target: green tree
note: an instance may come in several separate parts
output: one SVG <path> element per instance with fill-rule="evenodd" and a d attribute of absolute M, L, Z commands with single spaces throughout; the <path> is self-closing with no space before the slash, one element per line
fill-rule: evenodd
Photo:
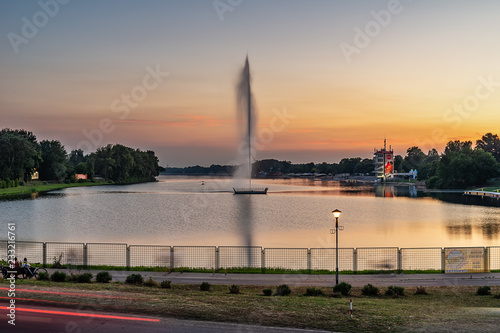
<path fill-rule="evenodd" d="M 480 148 L 471 149 L 471 142 L 455 140 L 448 142 L 445 151 L 438 163 L 435 175 L 429 178 L 427 182 L 427 187 L 448 188 L 465 188 L 473 186 L 480 186 L 485 184 L 490 179 L 499 175 L 499 165 L 491 153 L 487 152 Z"/>
<path fill-rule="evenodd" d="M 398 172 L 403 172 L 403 163 L 404 161 L 402 156 L 400 155 L 395 155 L 394 160 L 394 170 Z"/>
<path fill-rule="evenodd" d="M 69 155 L 69 164 L 74 167 L 75 167 L 80 164 L 80 163 L 85 162 L 85 158 L 83 150 L 79 149 L 75 150 L 72 150 Z"/>
<path fill-rule="evenodd" d="M 407 149 L 407 155 L 404 157 L 403 168 L 406 172 L 410 171 L 412 169 L 418 169 L 418 168 L 421 164 L 425 162 L 426 158 L 426 156 L 419 147 L 415 146 L 414 146 Z"/>
<path fill-rule="evenodd" d="M 16 131 L 5 129 L 0 132 L 0 179 L 17 179 L 22 178 L 26 181 L 30 180 L 34 169 L 41 159 L 41 155 L 36 144 L 25 136 Z"/>
<path fill-rule="evenodd" d="M 476 148 L 478 148 L 482 149 L 486 152 L 488 152 L 492 154 L 496 159 L 496 160 L 500 162 L 500 139 L 497 134 L 487 133 L 486 134 L 482 136 L 482 138 L 476 141 Z"/>
<path fill-rule="evenodd" d="M 64 180 L 67 176 L 67 172 L 68 168 L 67 163 L 67 153 L 64 147 L 60 141 L 54 140 L 44 140 L 40 142 L 40 147 L 43 161 L 40 165 L 39 170 L 41 180 L 56 180 L 60 181 Z"/>
<path fill-rule="evenodd" d="M 466 150 L 471 150 L 472 145 L 472 141 L 465 141 L 456 140 L 452 141 L 449 141 L 446 146 L 445 149 L 445 154 L 449 152 L 460 152 Z"/>
<path fill-rule="evenodd" d="M 355 172 L 353 173 L 368 174 L 369 174 L 373 172 L 374 170 L 374 163 L 373 159 L 370 159 L 366 158 L 356 164 L 353 171 Z"/>
<path fill-rule="evenodd" d="M 340 161 L 339 166 L 339 173 L 349 173 L 351 174 L 355 172 L 355 168 L 357 164 L 361 162 L 361 157 L 356 157 L 358 158 L 345 158 Z"/>

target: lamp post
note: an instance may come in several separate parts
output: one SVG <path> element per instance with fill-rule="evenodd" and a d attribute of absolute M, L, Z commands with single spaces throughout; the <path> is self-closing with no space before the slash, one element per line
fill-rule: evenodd
<path fill-rule="evenodd" d="M 338 228 L 339 230 L 338 221 L 339 217 L 341 213 L 341 211 L 337 209 L 336 209 L 331 213 L 334 215 L 335 219 L 335 225 L 336 243 L 336 286 L 339 282 L 338 275 Z"/>

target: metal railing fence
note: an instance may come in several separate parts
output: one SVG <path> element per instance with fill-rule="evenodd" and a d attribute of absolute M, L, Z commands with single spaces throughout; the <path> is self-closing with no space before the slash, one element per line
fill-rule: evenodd
<path fill-rule="evenodd" d="M 129 245 L 122 243 L 89 243 L 43 242 L 16 241 L 14 248 L 16 257 L 21 261 L 25 256 L 30 263 L 50 266 L 58 263 L 62 266 L 110 266 L 131 268 L 136 267 L 159 267 L 167 270 L 180 269 L 204 270 L 239 269 L 251 269 L 296 271 L 320 271 L 335 272 L 335 248 L 263 248 L 258 246 L 183 246 L 149 245 Z M 370 247 L 368 248 L 339 248 L 339 271 L 367 271 L 424 270 L 445 271 L 445 248 L 424 248 Z M 484 267 L 491 270 L 500 270 L 500 246 L 485 247 L 477 247 L 484 250 Z M 14 247 L 6 240 L 0 240 L 0 260 L 7 260 Z"/>

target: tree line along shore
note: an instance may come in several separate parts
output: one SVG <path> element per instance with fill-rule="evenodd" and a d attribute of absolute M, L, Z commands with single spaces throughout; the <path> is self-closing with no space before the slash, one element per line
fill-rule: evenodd
<path fill-rule="evenodd" d="M 153 151 L 143 151 L 117 144 L 97 148 L 95 152 L 86 155 L 81 149 L 72 150 L 69 154 L 62 143 L 56 140 L 46 140 L 38 141 L 34 133 L 24 130 L 15 130 L 6 128 L 0 131 L 0 196 L 6 196 L 58 189 L 66 187 L 108 184 L 124 184 L 153 181 L 163 169 L 159 165 L 159 161 Z M 83 177 L 76 177 L 83 174 Z"/>
<path fill-rule="evenodd" d="M 166 174 L 191 175 L 232 175 L 238 166 L 230 165 L 192 166 L 180 168 L 170 167 L 162 168 L 153 150 L 143 151 L 117 144 L 97 148 L 95 152 L 87 154 L 79 148 L 68 153 L 60 141 L 54 140 L 43 140 L 39 142 L 33 133 L 27 130 L 6 128 L 0 131 L 0 196 L 16 195 L 22 193 L 30 193 L 75 186 L 110 184 L 125 184 L 152 181 L 162 172 Z M 408 147 L 405 156 L 394 155 L 394 170 L 401 173 L 418 170 L 418 181 L 425 181 L 427 188 L 447 189 L 451 188 L 464 189 L 476 187 L 487 187 L 490 191 L 498 188 L 496 177 L 500 176 L 500 140 L 497 134 L 487 133 L 476 141 L 474 148 L 472 141 L 450 140 L 441 154 L 434 148 L 425 153 L 418 146 Z M 274 159 L 267 159 L 254 162 L 252 168 L 254 177 L 264 175 L 271 177 L 293 174 L 318 173 L 328 175 L 351 174 L 368 175 L 372 174 L 374 167 L 373 159 L 358 157 L 354 158 L 344 158 L 338 163 L 312 163 L 294 164 L 290 161 L 281 161 Z M 78 179 L 76 175 L 86 175 L 86 179 Z"/>
<path fill-rule="evenodd" d="M 394 170 L 399 173 L 407 173 L 411 170 L 417 170 L 418 180 L 425 182 L 427 188 L 448 189 L 465 189 L 474 187 L 491 185 L 488 190 L 500 188 L 495 178 L 500 176 L 500 140 L 497 134 L 487 133 L 477 140 L 474 147 L 472 141 L 466 141 L 454 140 L 447 143 L 442 155 L 434 148 L 425 153 L 418 146 L 408 147 L 405 156 L 399 155 L 394 155 Z M 258 160 L 252 164 L 253 177 L 284 177 L 295 174 L 319 174 L 336 176 L 340 174 L 361 175 L 372 175 L 374 170 L 374 159 L 357 157 L 354 158 L 344 158 L 338 163 L 312 163 L 294 164 L 290 161 L 281 161 L 274 159 Z M 166 175 L 204 175 L 231 176 L 237 168 L 233 165 L 218 165 L 214 164 L 208 167 L 201 166 L 177 167 L 168 167 L 164 170 Z"/>

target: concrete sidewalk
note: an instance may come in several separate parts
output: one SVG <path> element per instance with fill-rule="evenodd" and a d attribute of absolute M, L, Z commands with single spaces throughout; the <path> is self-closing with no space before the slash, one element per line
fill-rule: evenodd
<path fill-rule="evenodd" d="M 335 285 L 335 275 L 283 274 L 235 274 L 213 273 L 149 272 L 143 271 L 107 271 L 112 275 L 113 281 L 124 281 L 129 274 L 140 274 L 146 279 L 151 278 L 159 282 L 169 279 L 172 283 L 193 284 L 200 284 L 205 281 L 212 284 L 273 286 L 284 284 L 291 286 L 304 286 L 329 287 Z M 478 273 L 472 274 L 468 273 L 456 274 L 385 274 L 363 275 L 339 275 L 339 281 L 348 283 L 355 287 L 362 287 L 369 283 L 375 286 L 384 287 L 395 285 L 404 287 L 429 286 L 500 286 L 500 272 L 498 273 Z M 59 269 L 69 274 L 76 274 L 90 271 L 95 277 L 101 271 L 95 270 L 75 270 Z M 58 269 L 48 269 L 50 274 Z"/>

